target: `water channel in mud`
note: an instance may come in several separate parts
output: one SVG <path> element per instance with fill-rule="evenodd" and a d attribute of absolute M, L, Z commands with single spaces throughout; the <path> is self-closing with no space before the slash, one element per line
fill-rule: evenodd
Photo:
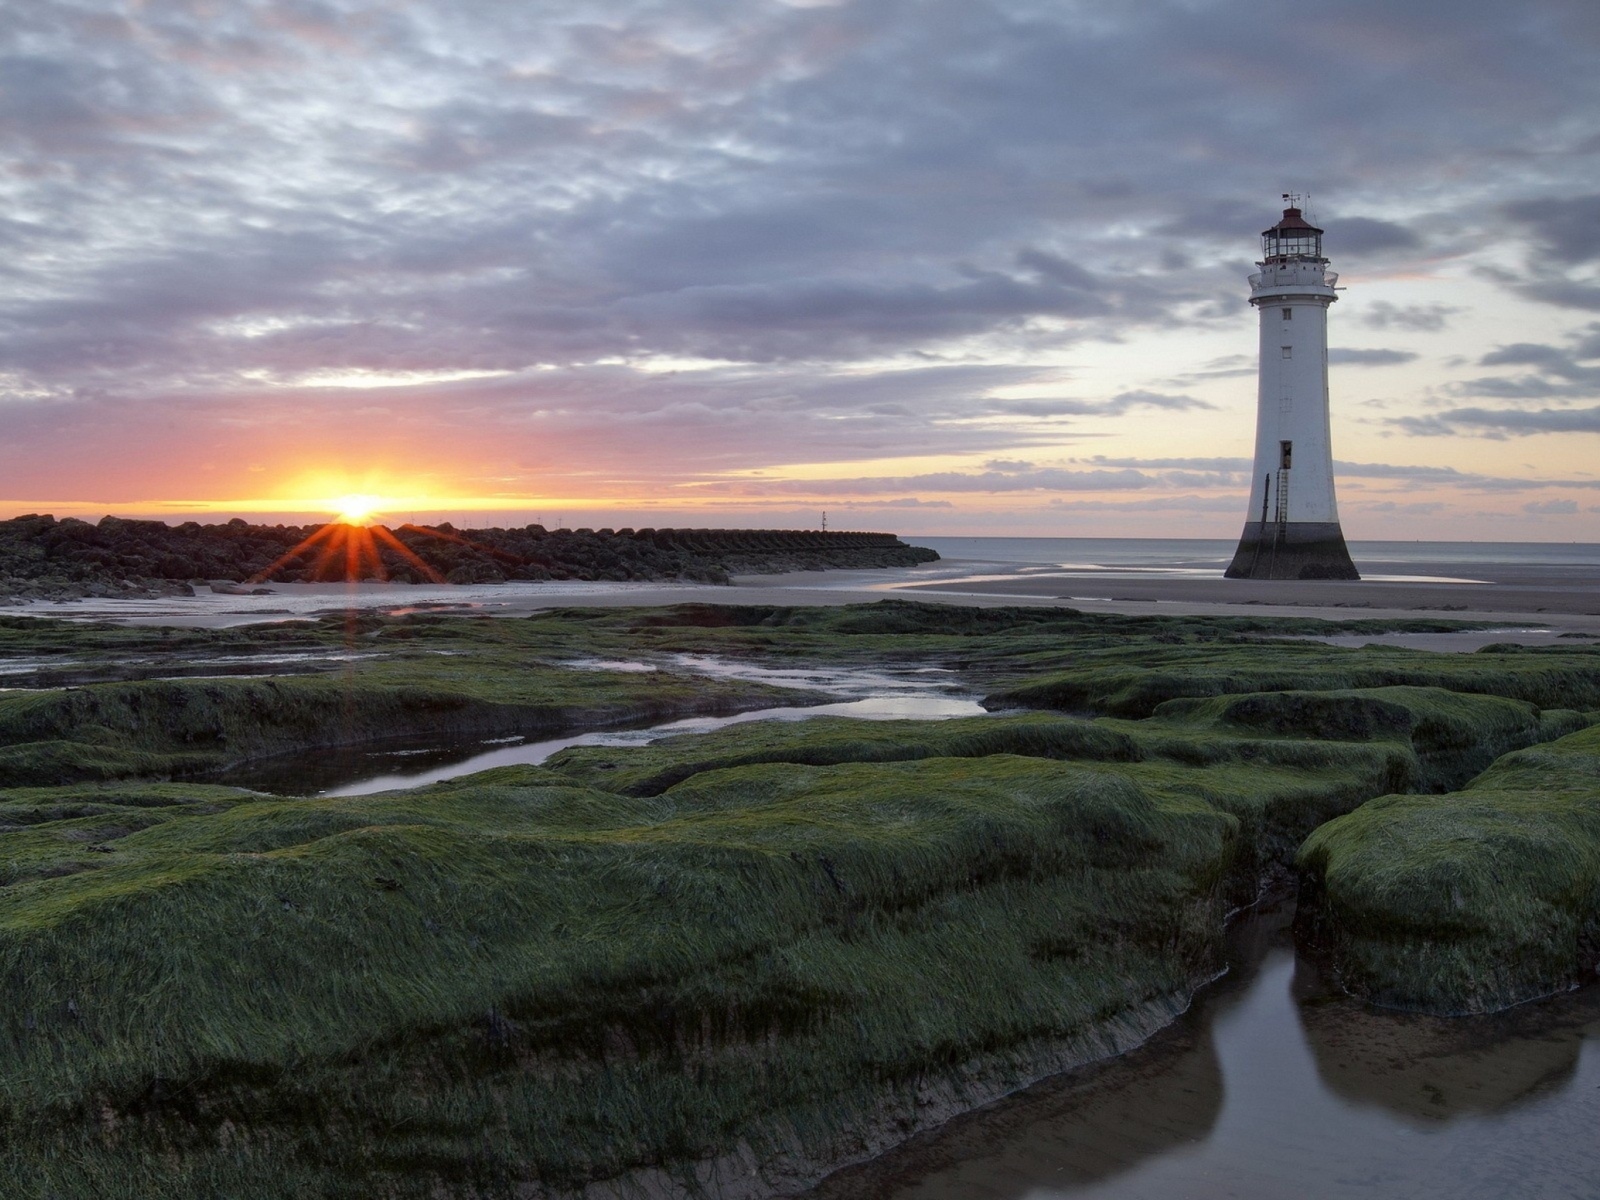
<path fill-rule="evenodd" d="M 1326 1200 L 1472 1200 L 1509 1197 L 1594 1198 L 1600 1190 L 1600 984 L 1486 1018 L 1434 1018 L 1374 1009 L 1330 990 L 1312 962 L 1296 956 L 1290 937 L 1291 905 L 1239 919 L 1230 931 L 1230 974 L 1200 993 L 1188 1014 L 1140 1048 L 1110 1062 L 1054 1078 L 965 1117 L 863 1166 L 841 1172 L 807 1195 L 807 1200 L 1271 1200 L 1294 1196 Z"/>
<path fill-rule="evenodd" d="M 986 711 L 976 699 L 962 692 L 952 672 L 939 667 L 897 671 L 834 667 L 780 668 L 737 662 L 701 655 L 673 655 L 662 667 L 720 678 L 751 681 L 817 694 L 816 704 L 774 706 L 730 714 L 703 716 L 533 740 L 518 736 L 486 739 L 406 740 L 327 748 L 314 753 L 253 761 L 206 777 L 211 782 L 282 795 L 349 796 L 416 787 L 496 767 L 540 763 L 567 746 L 637 746 L 670 735 L 706 732 L 735 724 L 764 720 L 803 720 L 826 715 L 872 720 L 939 719 L 984 715 Z M 627 660 L 575 660 L 564 665 L 583 670 L 653 671 L 656 664 Z"/>

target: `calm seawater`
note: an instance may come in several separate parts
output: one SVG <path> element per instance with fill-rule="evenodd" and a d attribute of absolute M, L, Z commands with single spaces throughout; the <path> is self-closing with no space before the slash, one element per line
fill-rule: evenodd
<path fill-rule="evenodd" d="M 946 559 L 1001 563 L 1028 563 L 1085 566 L 1225 568 L 1237 547 L 1237 539 L 938 537 L 905 536 L 902 540 L 934 549 Z M 1600 543 L 1351 541 L 1347 544 L 1358 567 L 1406 563 L 1426 563 L 1466 567 L 1485 564 L 1600 567 Z"/>
<path fill-rule="evenodd" d="M 1144 1046 L 1113 1061 L 1046 1081 L 821 1184 L 810 1200 L 1389 1200 L 1483 1200 L 1600 1197 L 1600 987 L 1591 987 L 1490 1017 L 1444 1019 L 1370 1009 L 1330 990 L 1312 963 L 1297 958 L 1289 936 L 1290 907 L 1246 916 L 1231 929 L 1230 973 L 1200 994 L 1190 1012 Z"/>

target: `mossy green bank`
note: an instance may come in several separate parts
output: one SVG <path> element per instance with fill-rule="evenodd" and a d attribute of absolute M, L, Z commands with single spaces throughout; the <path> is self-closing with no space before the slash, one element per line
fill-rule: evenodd
<path fill-rule="evenodd" d="M 635 798 L 564 784 L 555 773 L 523 767 L 411 794 L 331 801 L 270 800 L 211 790 L 92 787 L 19 795 L 7 802 L 12 879 L 0 892 L 0 977 L 8 995 L 0 1116 L 7 1131 L 0 1180 L 7 1195 L 502 1195 L 523 1184 L 559 1189 L 753 1146 L 770 1155 L 800 1145 L 823 1162 L 850 1149 L 851 1127 L 885 1101 L 947 1076 L 957 1088 L 975 1059 L 1023 1080 L 1037 1057 L 1153 1002 L 1167 1007 L 1214 970 L 1235 822 L 1203 801 L 1080 764 L 998 755 L 974 771 L 969 760 L 740 768 L 703 773 L 657 797 Z"/>
<path fill-rule="evenodd" d="M 151 632 L 0 628 L 0 655 L 51 657 L 107 681 L 0 698 L 0 752 L 14 783 L 0 802 L 0 1194 L 24 1196 L 529 1196 L 626 1185 L 726 1195 L 781 1194 L 963 1106 L 1121 1046 L 1171 1016 L 1218 967 L 1225 914 L 1288 885 L 1299 846 L 1315 936 L 1356 988 L 1407 987 L 1418 944 L 1440 945 L 1421 1006 L 1492 1007 L 1581 977 L 1592 965 L 1600 827 L 1594 820 L 1600 654 L 1585 646 L 1444 656 L 1384 647 L 1353 650 L 1275 637 L 1346 631 L 1323 623 L 1085 616 L 1068 610 L 977 610 L 894 603 L 838 609 L 690 606 L 653 610 L 558 610 L 527 620 L 340 618 L 276 631 L 312 674 L 218 679 L 181 677 L 200 656 L 255 654 L 251 632 L 187 633 L 167 652 Z M 413 791 L 347 798 L 283 798 L 158 778 L 175 771 L 408 728 L 539 729 L 701 706 L 747 707 L 782 692 L 695 673 L 685 655 L 753 663 L 940 667 L 999 712 L 951 721 L 755 723 L 635 748 L 590 747 Z M 1405 909 L 1393 897 L 1465 869 L 1458 892 Z M 136 635 L 141 669 L 177 678 L 105 679 Z M 594 668 L 624 658 L 655 671 Z"/>
<path fill-rule="evenodd" d="M 1494 1011 L 1589 980 L 1600 963 L 1600 728 L 1589 728 L 1550 743 L 1506 754 L 1459 792 L 1440 795 L 1381 797 L 1315 831 L 1298 855 L 1304 877 L 1301 923 L 1314 942 L 1333 955 L 1344 986 L 1383 1004 L 1435 1012 Z"/>

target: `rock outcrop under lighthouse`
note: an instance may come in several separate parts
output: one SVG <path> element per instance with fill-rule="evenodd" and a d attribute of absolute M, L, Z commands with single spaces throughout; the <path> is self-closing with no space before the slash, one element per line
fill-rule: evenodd
<path fill-rule="evenodd" d="M 1344 541 L 1336 507 L 1329 426 L 1326 323 L 1328 309 L 1337 298 L 1336 279 L 1321 251 L 1322 230 L 1307 222 L 1297 207 L 1290 206 L 1277 224 L 1263 233 L 1263 259 L 1249 281 L 1260 322 L 1257 431 L 1251 496 L 1240 544 L 1225 576 L 1232 578 L 1279 579 L 1360 579 Z"/>

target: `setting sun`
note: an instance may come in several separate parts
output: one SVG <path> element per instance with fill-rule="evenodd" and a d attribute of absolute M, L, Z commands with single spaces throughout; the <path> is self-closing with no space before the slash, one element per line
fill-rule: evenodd
<path fill-rule="evenodd" d="M 339 496 L 328 505 L 335 510 L 335 520 L 340 523 L 352 525 L 363 525 L 372 519 L 384 505 L 383 498 L 372 494 L 356 493 Z"/>

